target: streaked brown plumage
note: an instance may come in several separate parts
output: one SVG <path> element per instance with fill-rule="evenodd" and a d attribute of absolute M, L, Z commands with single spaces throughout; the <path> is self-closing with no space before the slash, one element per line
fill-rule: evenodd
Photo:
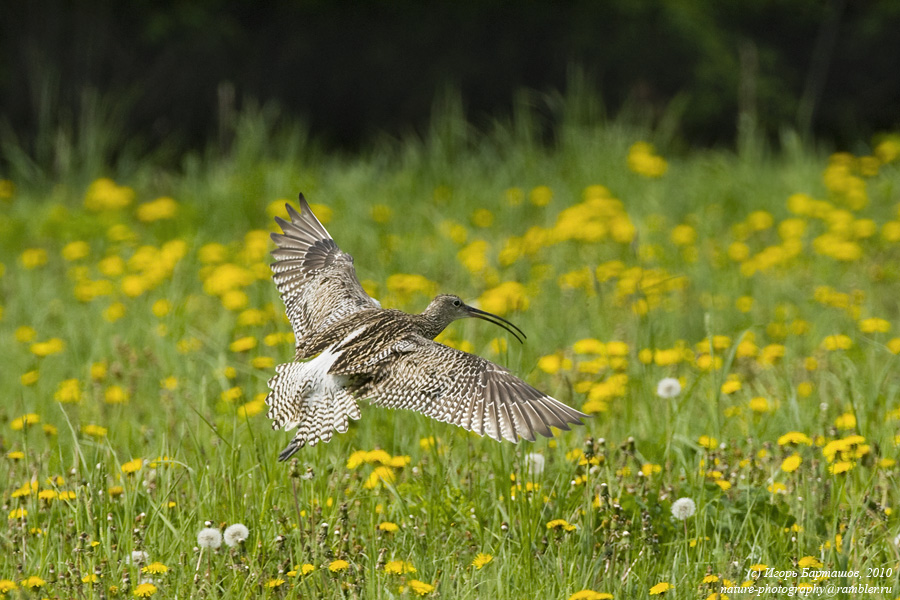
<path fill-rule="evenodd" d="M 533 442 L 535 432 L 552 437 L 551 427 L 567 429 L 587 416 L 538 391 L 505 369 L 485 359 L 432 341 L 454 319 L 477 317 L 499 325 L 518 338 L 523 333 L 505 319 L 465 305 L 457 296 L 443 294 L 436 297 L 420 315 L 380 307 L 379 303 L 366 294 L 356 276 L 352 257 L 341 251 L 300 194 L 301 213 L 286 205 L 291 221 L 275 218 L 284 232 L 271 234 L 276 245 L 272 270 L 296 338 L 296 360 L 276 367 L 276 375 L 269 381 L 268 412 L 274 428 L 297 429 L 295 437 L 279 456 L 279 460 L 287 459 L 306 444 L 330 441 L 334 430 L 344 433 L 349 420 L 361 417 L 356 399 L 367 399 L 375 405 L 414 410 L 429 416 L 499 440 L 517 441 L 518 436 Z"/>

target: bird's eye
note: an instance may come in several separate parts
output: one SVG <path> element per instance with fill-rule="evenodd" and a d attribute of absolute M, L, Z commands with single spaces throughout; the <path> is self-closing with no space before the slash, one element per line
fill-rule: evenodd
<path fill-rule="evenodd" d="M 461 300 L 457 299 L 456 298 L 453 302 L 453 304 L 456 308 L 457 307 L 461 306 Z"/>

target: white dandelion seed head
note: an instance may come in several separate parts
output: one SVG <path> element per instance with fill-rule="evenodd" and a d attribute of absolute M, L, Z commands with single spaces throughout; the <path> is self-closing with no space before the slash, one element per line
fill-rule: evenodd
<path fill-rule="evenodd" d="M 683 497 L 676 500 L 672 505 L 671 510 L 672 514 L 676 519 L 684 520 L 695 514 L 696 508 L 695 502 L 691 498 Z"/>
<path fill-rule="evenodd" d="M 198 532 L 197 539 L 198 544 L 201 549 L 217 549 L 222 544 L 222 533 L 216 528 L 207 527 Z"/>
<path fill-rule="evenodd" d="M 224 542 L 230 547 L 234 547 L 247 539 L 249 535 L 249 529 L 244 525 L 239 523 L 235 523 L 226 528 L 224 532 Z"/>
<path fill-rule="evenodd" d="M 678 379 L 670 377 L 666 377 L 659 381 L 657 388 L 657 395 L 662 398 L 673 398 L 677 396 L 681 393 L 682 389 L 681 385 Z"/>
<path fill-rule="evenodd" d="M 894 545 L 900 547 L 900 534 L 898 534 L 894 539 L 893 541 Z"/>
<path fill-rule="evenodd" d="M 545 458 L 542 454 L 536 453 L 530 453 L 525 455 L 525 473 L 533 477 L 536 477 L 541 475 L 544 469 L 545 463 Z"/>
<path fill-rule="evenodd" d="M 126 558 L 126 564 L 131 564 L 140 565 L 148 563 L 149 559 L 149 555 L 143 551 L 132 551 L 131 553 L 130 560 Z"/>

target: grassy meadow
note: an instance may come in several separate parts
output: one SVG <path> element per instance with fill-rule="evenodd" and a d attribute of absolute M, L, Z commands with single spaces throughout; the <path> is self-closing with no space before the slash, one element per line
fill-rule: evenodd
<path fill-rule="evenodd" d="M 450 113 L 423 139 L 385 141 L 358 155 L 331 155 L 258 114 L 241 120 L 230 155 L 190 155 L 176 172 L 138 163 L 64 170 L 57 176 L 32 177 L 27 169 L 0 175 L 0 465 L 0 492 L 7 521 L 0 534 L 0 598 L 344 598 L 547 599 L 785 597 L 787 589 L 823 597 L 892 598 L 900 597 L 900 466 L 900 139 L 875 140 L 854 154 L 818 152 L 787 135 L 777 151 L 749 145 L 740 151 L 667 151 L 665 135 L 637 127 L 564 125 L 554 143 L 540 143 L 525 118 L 479 133 Z M 363 418 L 327 444 L 304 449 L 288 464 L 275 462 L 291 435 L 271 429 L 265 413 L 266 380 L 293 354 L 292 335 L 268 269 L 274 218 L 301 191 L 356 267 L 366 289 L 386 306 L 420 312 L 435 292 L 454 293 L 514 322 L 529 335 L 523 346 L 486 322 L 470 320 L 453 324 L 438 340 L 503 364 L 540 389 L 593 416 L 585 426 L 534 443 L 502 444 L 408 412 L 363 407 Z"/>

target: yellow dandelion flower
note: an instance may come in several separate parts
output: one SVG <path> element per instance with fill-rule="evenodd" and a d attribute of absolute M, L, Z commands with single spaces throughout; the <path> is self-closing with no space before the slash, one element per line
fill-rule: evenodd
<path fill-rule="evenodd" d="M 249 351 L 257 346 L 257 338 L 250 336 L 246 336 L 233 341 L 229 346 L 229 350 L 236 353 Z"/>
<path fill-rule="evenodd" d="M 836 418 L 834 423 L 836 428 L 842 430 L 847 430 L 852 429 L 856 427 L 857 421 L 855 415 L 851 413 L 846 413 L 841 415 Z"/>
<path fill-rule="evenodd" d="M 670 234 L 670 238 L 673 243 L 678 246 L 686 246 L 694 243 L 697 238 L 697 232 L 692 226 L 685 224 L 674 226 Z"/>
<path fill-rule="evenodd" d="M 394 468 L 402 468 L 409 465 L 411 461 L 411 457 L 407 455 L 392 456 L 387 465 Z"/>
<path fill-rule="evenodd" d="M 102 438 L 106 436 L 108 432 L 107 428 L 93 424 L 89 424 L 82 426 L 81 431 L 86 435 L 97 438 Z"/>
<path fill-rule="evenodd" d="M 121 465 L 121 471 L 126 474 L 132 474 L 136 472 L 142 468 L 143 464 L 143 458 L 135 458 L 129 461 L 128 461 Z"/>
<path fill-rule="evenodd" d="M 175 200 L 169 197 L 161 197 L 154 200 L 140 204 L 136 210 L 137 219 L 143 222 L 151 222 L 168 219 L 172 219 L 177 215 L 179 206 Z"/>
<path fill-rule="evenodd" d="M 18 508 L 13 510 L 9 513 L 8 520 L 24 519 L 28 515 L 28 511 L 23 508 Z"/>
<path fill-rule="evenodd" d="M 802 459 L 800 455 L 795 453 L 790 456 L 786 458 L 782 461 L 781 468 L 784 472 L 791 473 L 797 470 L 801 463 Z"/>
<path fill-rule="evenodd" d="M 242 418 L 249 418 L 266 411 L 266 404 L 264 399 L 259 399 L 255 398 L 255 399 L 244 404 L 238 407 L 237 412 L 238 416 Z"/>
<path fill-rule="evenodd" d="M 44 586 L 46 582 L 38 576 L 31 576 L 26 578 L 20 582 L 21 587 L 33 590 Z"/>
<path fill-rule="evenodd" d="M 158 574 L 163 574 L 168 572 L 169 568 L 161 562 L 156 561 L 146 566 L 141 569 L 143 573 Z"/>
<path fill-rule="evenodd" d="M 758 563 L 756 564 L 750 565 L 749 570 L 755 572 L 761 572 L 765 571 L 768 567 L 766 564 Z"/>
<path fill-rule="evenodd" d="M 409 581 L 408 584 L 409 586 L 417 595 L 422 596 L 429 594 L 433 592 L 435 588 L 433 585 L 414 579 Z"/>
<path fill-rule="evenodd" d="M 668 168 L 667 162 L 661 157 L 655 154 L 655 150 L 653 146 L 646 142 L 636 142 L 629 148 L 627 159 L 627 165 L 630 170 L 635 173 L 650 178 L 658 178 L 663 176 L 666 172 Z"/>
<path fill-rule="evenodd" d="M 538 361 L 538 368 L 551 375 L 559 373 L 561 371 L 570 371 L 573 367 L 573 361 L 557 353 L 541 357 Z"/>
<path fill-rule="evenodd" d="M 390 561 L 385 564 L 384 569 L 386 573 L 399 575 L 407 573 L 413 573 L 417 572 L 416 568 L 411 563 L 400 560 L 393 561 Z"/>
<path fill-rule="evenodd" d="M 382 522 L 376 527 L 380 531 L 391 533 L 395 532 L 399 530 L 399 526 L 392 522 Z"/>
<path fill-rule="evenodd" d="M 220 395 L 221 400 L 228 403 L 232 403 L 242 397 L 243 393 L 242 387 L 235 386 L 223 391 Z"/>
<path fill-rule="evenodd" d="M 767 489 L 770 493 L 775 494 L 785 494 L 787 489 L 783 483 L 778 482 L 774 482 L 768 486 Z"/>
<path fill-rule="evenodd" d="M 48 260 L 48 254 L 46 250 L 42 248 L 30 248 L 23 251 L 20 256 L 20 261 L 23 267 L 30 270 L 40 267 L 46 264 Z"/>
<path fill-rule="evenodd" d="M 812 556 L 805 556 L 798 561 L 798 566 L 802 568 L 819 568 L 823 567 L 823 563 L 816 558 Z"/>
<path fill-rule="evenodd" d="M 649 593 L 651 595 L 658 595 L 663 594 L 675 588 L 667 582 L 660 582 L 650 588 Z"/>
<path fill-rule="evenodd" d="M 103 312 L 103 317 L 107 322 L 113 323 L 125 316 L 127 309 L 125 305 L 121 302 L 112 302 Z"/>
<path fill-rule="evenodd" d="M 581 590 L 569 596 L 567 600 L 612 600 L 614 595 L 604 592 L 598 592 L 591 590 Z"/>
<path fill-rule="evenodd" d="M 493 560 L 493 556 L 489 554 L 483 553 L 478 553 L 470 565 L 479 570 L 481 569 Z"/>
<path fill-rule="evenodd" d="M 530 304 L 530 299 L 525 287 L 521 283 L 508 281 L 487 290 L 478 298 L 478 305 L 485 311 L 501 316 L 506 316 L 509 312 L 527 310 Z"/>
<path fill-rule="evenodd" d="M 395 473 L 388 467 L 384 466 L 380 466 L 375 468 L 364 483 L 363 486 L 367 489 L 374 489 L 380 482 L 391 483 L 395 480 Z"/>
<path fill-rule="evenodd" d="M 749 402 L 749 407 L 753 412 L 758 413 L 764 413 L 768 412 L 771 408 L 770 402 L 766 398 L 762 397 L 753 397 Z"/>
<path fill-rule="evenodd" d="M 349 563 L 345 560 L 339 559 L 331 562 L 328 567 L 329 571 L 333 573 L 341 572 L 349 568 Z"/>
<path fill-rule="evenodd" d="M 854 467 L 854 463 L 849 461 L 837 461 L 828 467 L 829 472 L 837 475 L 838 474 L 844 473 L 850 470 Z"/>
<path fill-rule="evenodd" d="M 100 361 L 91 364 L 90 369 L 90 376 L 92 380 L 97 382 L 102 381 L 106 378 L 108 369 L 108 365 L 106 361 Z"/>
<path fill-rule="evenodd" d="M 701 583 L 705 584 L 710 583 L 714 583 L 719 581 L 719 577 L 713 574 L 709 574 L 711 575 L 706 575 L 703 579 Z"/>
<path fill-rule="evenodd" d="M 549 204 L 553 197 L 553 192 L 547 185 L 541 185 L 532 189 L 529 193 L 529 200 L 533 205 L 541 207 Z"/>
<path fill-rule="evenodd" d="M 366 463 L 366 460 L 368 452 L 365 450 L 357 450 L 352 452 L 347 461 L 346 466 L 347 469 L 355 469 L 362 465 Z"/>
<path fill-rule="evenodd" d="M 419 275 L 399 273 L 388 277 L 386 284 L 388 291 L 396 295 L 402 299 L 406 299 L 415 294 L 430 296 L 437 290 L 437 284 Z"/>
<path fill-rule="evenodd" d="M 80 383 L 78 379 L 66 379 L 60 383 L 57 390 L 54 395 L 54 399 L 58 402 L 63 403 L 79 403 L 82 397 Z"/>
<path fill-rule="evenodd" d="M 62 248 L 61 255 L 66 261 L 73 262 L 87 257 L 90 253 L 90 247 L 88 243 L 84 241 L 74 241 L 67 244 Z"/>
<path fill-rule="evenodd" d="M 29 326 L 19 326 L 15 331 L 14 336 L 17 342 L 26 343 L 33 341 L 37 334 L 36 330 Z"/>
<path fill-rule="evenodd" d="M 492 226 L 494 222 L 494 214 L 489 210 L 485 208 L 479 208 L 473 213 L 471 217 L 472 224 L 480 228 L 488 228 Z"/>
<path fill-rule="evenodd" d="M 275 359 L 270 356 L 258 356 L 253 358 L 250 362 L 251 366 L 257 369 L 267 370 L 273 368 L 275 365 Z"/>
<path fill-rule="evenodd" d="M 40 423 L 41 420 L 39 415 L 32 413 L 30 413 L 18 418 L 11 420 L 10 425 L 11 429 L 15 431 L 20 431 L 26 429 L 28 426 Z"/>
<path fill-rule="evenodd" d="M 702 448 L 712 449 L 716 447 L 719 441 L 715 438 L 707 435 L 701 435 L 698 439 L 698 443 Z"/>
<path fill-rule="evenodd" d="M 852 346 L 852 341 L 849 336 L 842 334 L 838 334 L 834 335 L 830 335 L 825 337 L 822 342 L 822 347 L 829 351 L 844 350 L 850 349 Z"/>
<path fill-rule="evenodd" d="M 731 394 L 741 389 L 742 385 L 740 381 L 736 379 L 729 379 L 722 384 L 720 388 L 722 394 Z"/>
<path fill-rule="evenodd" d="M 284 584 L 286 580 L 279 578 L 270 579 L 266 584 L 266 587 L 273 589 L 277 588 Z"/>
<path fill-rule="evenodd" d="M 13 460 L 21 460 L 25 458 L 25 456 L 24 452 L 20 451 L 9 451 L 6 456 L 10 459 Z"/>
<path fill-rule="evenodd" d="M 894 354 L 900 354 L 900 338 L 893 338 L 886 343 L 887 347 L 890 352 Z"/>
<path fill-rule="evenodd" d="M 576 526 L 568 523 L 565 519 L 555 519 L 546 523 L 546 527 L 548 530 L 555 529 L 561 529 L 567 532 L 575 531 Z"/>
<path fill-rule="evenodd" d="M 860 330 L 865 333 L 885 333 L 889 331 L 891 327 L 891 323 L 885 319 L 877 318 L 868 318 L 860 321 L 859 326 Z"/>
<path fill-rule="evenodd" d="M 124 488 L 121 486 L 115 485 L 117 486 L 112 486 L 108 489 L 108 493 L 110 497 L 115 498 L 121 496 L 124 492 Z"/>
<path fill-rule="evenodd" d="M 118 385 L 111 385 L 104 392 L 104 401 L 108 404 L 123 404 L 129 402 L 129 394 L 125 389 Z"/>
<path fill-rule="evenodd" d="M 171 310 L 171 304 L 168 300 L 160 299 L 155 301 L 151 308 L 151 311 L 155 316 L 160 318 L 166 316 Z"/>
<path fill-rule="evenodd" d="M 471 273 L 476 274 L 483 272 L 488 266 L 488 259 L 487 254 L 490 248 L 489 244 L 483 240 L 475 240 L 470 243 L 458 251 L 457 258 L 462 265 Z M 490 312 L 494 312 L 487 308 L 484 309 Z"/>
<path fill-rule="evenodd" d="M 646 477 L 656 474 L 660 473 L 662 469 L 661 465 L 649 463 L 644 463 L 641 467 L 641 473 Z"/>
<path fill-rule="evenodd" d="M 777 443 L 781 446 L 790 444 L 795 445 L 801 444 L 812 445 L 812 440 L 805 434 L 801 432 L 793 431 L 785 434 L 778 438 Z"/>
<path fill-rule="evenodd" d="M 116 210 L 124 207 L 130 204 L 133 200 L 135 196 L 134 190 L 126 186 L 119 186 L 112 180 L 108 178 L 100 178 L 91 183 L 86 192 L 84 200 L 84 205 L 86 209 L 93 212 L 97 212 L 107 210 Z"/>
<path fill-rule="evenodd" d="M 393 457 L 389 453 L 382 449 L 376 449 L 366 452 L 365 457 L 365 462 L 369 464 L 374 464 L 389 465 Z"/>
<path fill-rule="evenodd" d="M 44 342 L 39 342 L 33 343 L 30 347 L 30 351 L 36 356 L 41 358 L 55 354 L 61 353 L 65 348 L 65 343 L 59 338 L 52 338 Z"/>

